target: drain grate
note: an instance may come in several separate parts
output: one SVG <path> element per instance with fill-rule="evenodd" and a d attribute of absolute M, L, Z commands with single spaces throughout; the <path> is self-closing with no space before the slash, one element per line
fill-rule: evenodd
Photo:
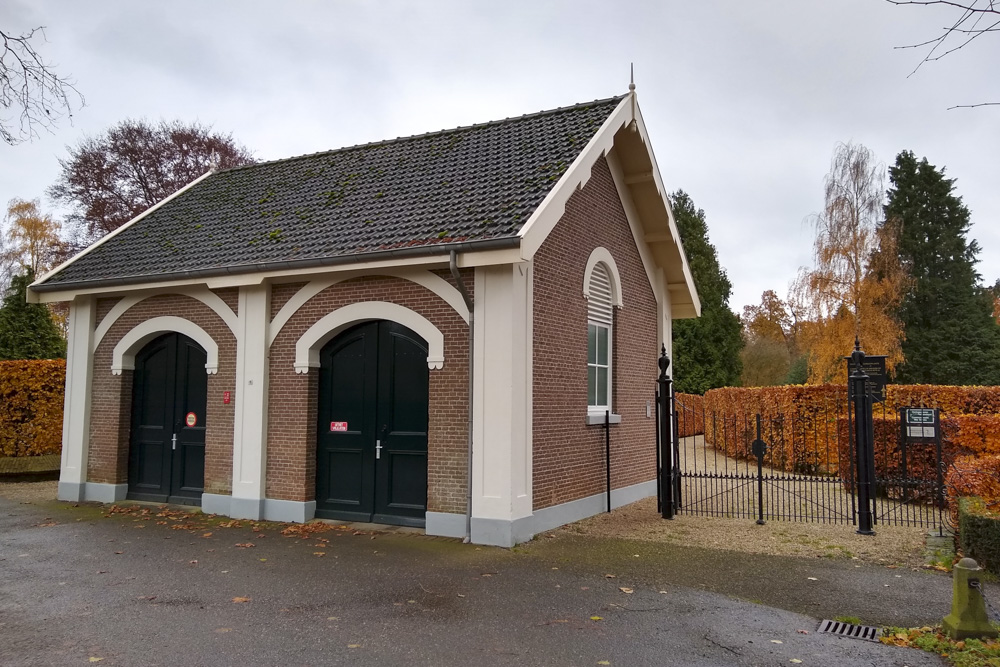
<path fill-rule="evenodd" d="M 817 632 L 830 634 L 857 639 L 878 642 L 881 635 L 881 630 L 872 626 L 868 626 L 858 625 L 830 620 L 823 620 L 821 623 Z"/>

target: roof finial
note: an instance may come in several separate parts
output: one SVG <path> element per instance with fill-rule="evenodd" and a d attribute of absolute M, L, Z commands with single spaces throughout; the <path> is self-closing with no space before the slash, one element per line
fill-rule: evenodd
<path fill-rule="evenodd" d="M 636 102 L 634 76 L 634 63 L 630 63 L 630 77 L 629 92 L 631 108 L 631 120 L 629 124 L 629 129 L 634 132 L 637 131 L 636 119 Z"/>

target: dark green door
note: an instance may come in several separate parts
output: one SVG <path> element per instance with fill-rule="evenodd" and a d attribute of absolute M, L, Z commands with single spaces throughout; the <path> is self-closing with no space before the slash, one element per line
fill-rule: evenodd
<path fill-rule="evenodd" d="M 162 336 L 149 343 L 136 356 L 133 384 L 132 423 L 129 454 L 128 495 L 129 499 L 188 504 L 200 504 L 204 485 L 205 419 L 207 396 L 206 353 L 196 342 L 178 332 Z"/>
<path fill-rule="evenodd" d="M 416 526 L 425 526 L 427 483 L 428 371 L 426 342 L 414 332 L 394 322 L 374 321 L 351 328 L 330 341 L 321 351 L 317 444 L 316 515 L 325 518 Z"/>

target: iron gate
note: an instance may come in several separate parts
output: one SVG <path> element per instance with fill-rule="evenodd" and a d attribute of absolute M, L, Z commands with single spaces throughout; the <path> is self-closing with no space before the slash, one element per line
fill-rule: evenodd
<path fill-rule="evenodd" d="M 875 413 L 872 454 L 868 460 L 873 484 L 867 494 L 860 494 L 855 427 L 846 397 L 822 407 L 793 415 L 723 414 L 693 408 L 676 399 L 662 369 L 657 396 L 659 433 L 660 508 L 665 518 L 670 513 L 755 520 L 759 523 L 775 520 L 845 524 L 864 525 L 864 495 L 869 495 L 871 524 L 943 528 L 948 515 L 944 510 L 943 471 L 940 442 L 913 444 L 900 437 L 899 414 L 880 406 Z"/>

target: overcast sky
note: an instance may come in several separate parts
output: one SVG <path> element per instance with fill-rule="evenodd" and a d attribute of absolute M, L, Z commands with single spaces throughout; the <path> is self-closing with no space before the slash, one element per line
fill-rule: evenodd
<path fill-rule="evenodd" d="M 947 106 L 1000 100 L 1000 36 L 989 36 L 909 76 L 925 51 L 893 49 L 932 38 L 955 19 L 954 10 L 936 7 L 896 7 L 883 0 L 783 0 L 543 1 L 234 1 L 174 0 L 170 2 L 5 0 L 0 5 L 0 30 L 19 33 L 44 24 L 48 42 L 39 48 L 61 74 L 73 76 L 87 104 L 52 134 L 14 147 L 0 144 L 0 200 L 42 197 L 45 208 L 59 212 L 43 197 L 70 145 L 125 118 L 196 120 L 233 135 L 263 161 L 513 116 L 625 93 L 633 61 L 639 101 L 666 187 L 686 190 L 706 213 L 711 238 L 735 288 L 730 304 L 738 313 L 768 288 L 784 296 L 799 267 L 810 263 L 813 234 L 808 219 L 823 208 L 823 182 L 837 141 L 866 144 L 888 166 L 904 148 L 946 169 L 973 215 L 972 236 L 982 244 L 980 272 L 990 285 L 1000 276 L 999 106 L 947 111 Z"/>

